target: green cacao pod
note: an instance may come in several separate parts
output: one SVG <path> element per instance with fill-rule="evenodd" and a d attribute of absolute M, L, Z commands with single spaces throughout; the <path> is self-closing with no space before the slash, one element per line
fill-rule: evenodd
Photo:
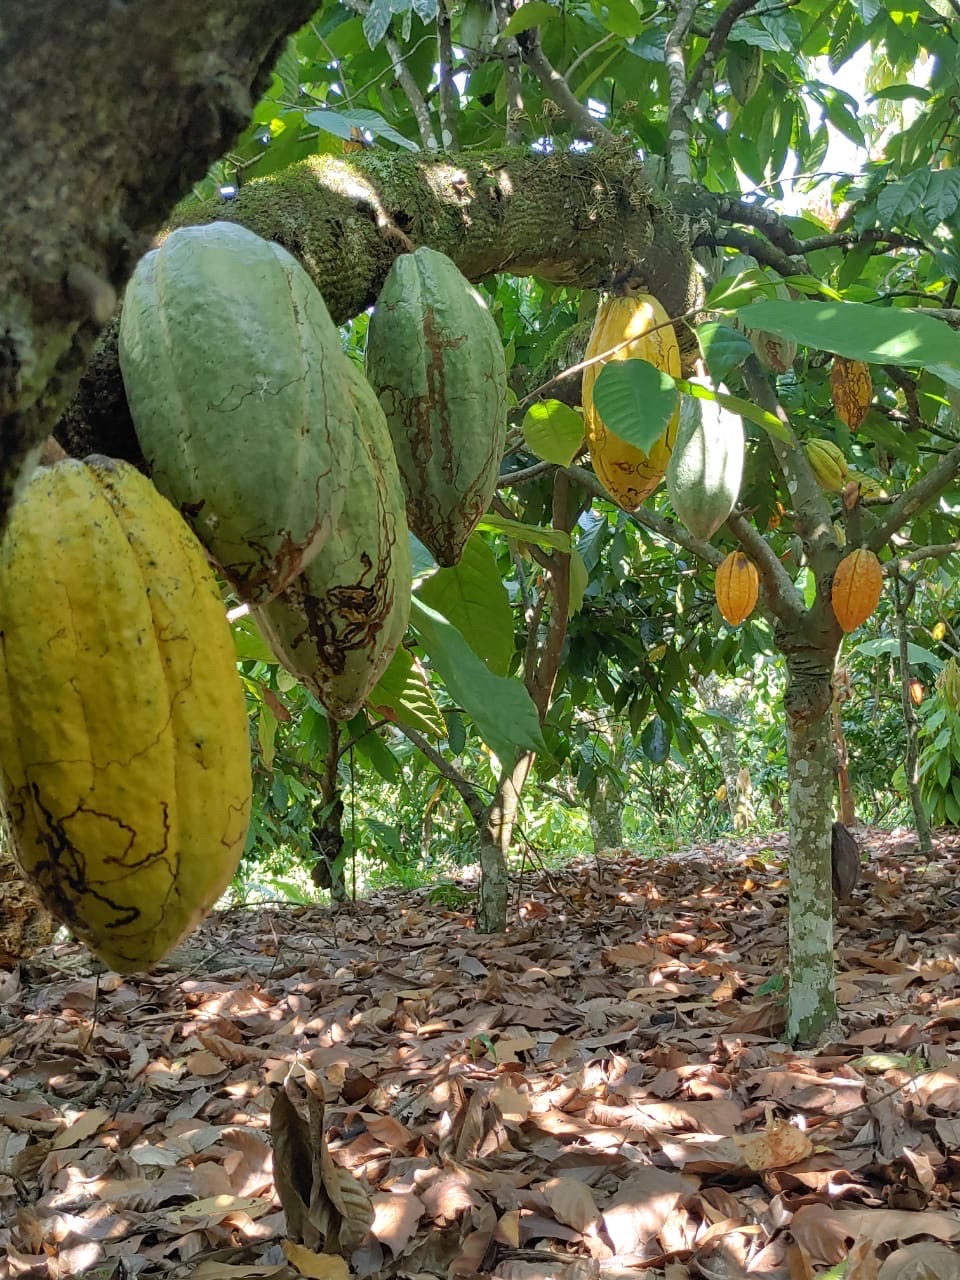
<path fill-rule="evenodd" d="M 762 82 L 763 76 L 763 52 L 758 46 L 747 44 L 741 41 L 730 41 L 726 47 L 726 71 L 732 95 L 741 106 L 746 104 L 754 95 Z"/>
<path fill-rule="evenodd" d="M 277 598 L 254 611 L 260 626 L 279 660 L 321 701 L 331 716 L 340 720 L 352 719 L 386 669 L 406 630 L 411 600 L 411 560 L 404 510 L 404 495 L 387 425 L 375 395 L 358 369 L 353 371 L 351 386 L 358 438 L 344 506 L 332 536 L 306 569 Z"/>
<path fill-rule="evenodd" d="M 408 525 L 444 567 L 458 563 L 467 539 L 488 507 L 495 490 L 506 433 L 507 384 L 504 352 L 497 328 L 481 297 L 446 255 L 425 247 L 395 259 L 370 318 L 366 349 L 366 371 L 385 413 L 405 489 Z"/>
<path fill-rule="evenodd" d="M 157 487 L 181 511 L 243 599 L 261 602 L 276 594 L 306 566 L 332 532 L 342 507 L 355 439 L 352 401 L 346 390 L 351 367 L 322 298 L 302 267 L 282 248 L 237 225 L 222 222 L 177 230 L 139 263 L 125 293 L 119 336 L 120 367 L 137 436 Z"/>
<path fill-rule="evenodd" d="M 715 401 L 684 395 L 681 401 L 677 438 L 666 470 L 666 487 L 673 509 L 686 527 L 697 537 L 708 541 L 731 514 L 738 497 L 742 480 L 745 446 L 742 420 Z M 709 387 L 707 380 L 691 379 L 703 386 Z"/>
<path fill-rule="evenodd" d="M 249 743 L 244 699 L 223 604 L 201 547 L 185 524 L 143 475 L 127 464 L 92 458 L 37 469 L 16 507 L 0 550 L 0 767 L 6 828 L 15 857 L 51 912 L 68 925 L 106 964 L 121 972 L 146 968 L 163 957 L 207 912 L 231 880 L 244 846 L 250 807 Z"/>

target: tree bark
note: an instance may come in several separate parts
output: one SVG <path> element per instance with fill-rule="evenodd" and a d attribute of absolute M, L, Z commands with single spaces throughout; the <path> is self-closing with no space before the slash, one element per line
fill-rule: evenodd
<path fill-rule="evenodd" d="M 898 640 L 902 712 L 906 731 L 905 775 L 917 833 L 919 851 L 927 855 L 933 850 L 930 827 L 922 797 L 919 781 L 919 722 L 910 694 L 910 687 L 912 675 L 909 656 L 908 616 L 915 594 L 918 580 L 914 578 L 904 582 L 898 574 L 894 579 Z"/>
<path fill-rule="evenodd" d="M 790 891 L 789 912 L 789 958 L 790 980 L 787 1031 L 788 1039 L 809 1045 L 836 1023 L 837 1009 L 834 982 L 831 834 L 836 767 L 831 728 L 833 654 L 800 650 L 787 654 L 787 685 L 785 696 L 789 790 Z"/>
<path fill-rule="evenodd" d="M 595 854 L 607 849 L 621 848 L 623 844 L 623 830 L 624 794 L 622 789 L 606 777 L 597 778 L 595 793 L 589 805 L 589 821 Z"/>
<path fill-rule="evenodd" d="M 0 210 L 0 533 L 4 529 L 17 485 L 70 400 L 99 333 L 114 311 L 117 297 L 148 242 L 178 200 L 245 128 L 285 37 L 309 18 L 316 0 L 204 0 L 172 0 L 106 5 L 100 0 L 37 0 L 30 4 L 5 4 L 0 29 L 0 72 L 4 87 L 4 127 L 0 134 L 0 170 L 4 175 L 4 200 Z"/>

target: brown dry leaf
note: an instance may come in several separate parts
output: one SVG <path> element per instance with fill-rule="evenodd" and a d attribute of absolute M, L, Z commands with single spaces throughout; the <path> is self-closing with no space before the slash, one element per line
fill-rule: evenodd
<path fill-rule="evenodd" d="M 278 907 L 215 916 L 153 974 L 95 979 L 85 951 L 70 944 L 36 952 L 25 979 L 1 978 L 5 1020 L 0 1045 L 0 1266 L 41 1279 L 85 1267 L 105 1276 L 141 1272 L 174 1280 L 296 1274 L 280 1248 L 285 1238 L 329 1266 L 390 1280 L 424 1280 L 476 1268 L 501 1277 L 620 1280 L 627 1273 L 665 1280 L 697 1275 L 806 1280 L 843 1258 L 850 1280 L 915 1280 L 960 1251 L 956 1156 L 960 1143 L 960 1076 L 954 1064 L 960 1021 L 954 958 L 960 951 L 960 835 L 938 833 L 934 857 L 920 859 L 907 833 L 859 832 L 866 860 L 860 887 L 838 915 L 837 948 L 845 1036 L 817 1052 L 790 1051 L 782 1045 L 783 1005 L 760 990 L 781 967 L 787 939 L 783 836 L 728 840 L 657 861 L 626 850 L 523 880 L 533 911 L 506 935 L 477 937 L 466 915 L 431 904 L 427 892 L 385 893 L 342 911 Z"/>
<path fill-rule="evenodd" d="M 349 1280 L 350 1270 L 344 1258 L 335 1255 L 316 1253 L 297 1243 L 283 1241 L 283 1252 L 298 1274 L 312 1280 Z"/>
<path fill-rule="evenodd" d="M 540 1189 L 547 1203 L 554 1213 L 558 1221 L 582 1232 L 593 1230 L 600 1222 L 600 1215 L 590 1188 L 575 1178 L 562 1177 L 552 1179 L 543 1185 Z"/>
<path fill-rule="evenodd" d="M 955 1280 L 960 1272 L 957 1252 L 941 1244 L 920 1242 L 897 1249 L 884 1260 L 877 1272 L 877 1280 Z"/>

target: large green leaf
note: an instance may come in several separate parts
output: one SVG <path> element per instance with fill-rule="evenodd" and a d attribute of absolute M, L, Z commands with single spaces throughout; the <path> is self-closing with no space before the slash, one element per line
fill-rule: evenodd
<path fill-rule="evenodd" d="M 603 367 L 595 383 L 593 395 L 595 408 L 607 428 L 623 440 L 647 454 L 666 429 L 677 407 L 678 395 L 675 380 L 644 359 L 612 360 Z"/>
<path fill-rule="evenodd" d="M 536 708 L 520 680 L 494 675 L 476 655 L 456 628 L 441 615 L 414 596 L 412 603 L 411 626 L 445 685 L 451 699 L 470 715 L 482 739 L 501 761 L 508 762 L 516 750 L 545 750 Z"/>
<path fill-rule="evenodd" d="M 569 466 L 583 441 L 584 429 L 582 417 L 566 404 L 556 400 L 546 400 L 533 404 L 524 416 L 523 427 L 524 437 L 529 448 L 543 460 L 562 466 Z"/>
<path fill-rule="evenodd" d="M 748 326 L 791 337 L 809 346 L 869 363 L 920 366 L 933 370 L 952 385 L 960 385 L 960 335 L 945 324 L 922 312 L 871 306 L 863 303 L 766 300 L 752 303 L 739 311 L 740 320 Z"/>
<path fill-rule="evenodd" d="M 371 714 L 378 715 L 436 738 L 446 737 L 445 722 L 431 691 L 424 672 L 408 650 L 402 647 L 396 651 L 390 664 L 369 695 L 367 704 Z"/>
<path fill-rule="evenodd" d="M 461 561 L 454 567 L 441 569 L 423 582 L 417 589 L 417 595 L 426 604 L 441 614 L 459 630 L 474 651 L 496 675 L 506 675 L 515 647 L 513 615 L 505 586 L 493 551 L 479 534 L 473 533 L 466 543 Z"/>

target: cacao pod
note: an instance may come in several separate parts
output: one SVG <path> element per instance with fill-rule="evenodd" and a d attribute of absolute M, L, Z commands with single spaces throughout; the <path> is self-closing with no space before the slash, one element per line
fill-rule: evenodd
<path fill-rule="evenodd" d="M 858 843 L 850 831 L 843 823 L 835 821 L 832 825 L 831 838 L 831 857 L 832 885 L 834 896 L 840 901 L 847 901 L 851 896 L 860 878 L 860 852 Z"/>
<path fill-rule="evenodd" d="M 726 72 L 732 95 L 741 106 L 745 105 L 754 95 L 762 82 L 763 76 L 763 54 L 760 47 L 740 41 L 730 41 L 726 47 Z"/>
<path fill-rule="evenodd" d="M 683 395 L 681 401 L 677 437 L 665 474 L 667 492 L 674 510 L 685 526 L 697 537 L 708 541 L 728 518 L 736 503 L 742 479 L 745 446 L 742 420 L 716 402 Z M 702 385 L 710 385 L 704 380 L 692 379 Z"/>
<path fill-rule="evenodd" d="M 494 496 L 505 441 L 507 397 L 505 356 L 497 327 L 480 295 L 445 254 L 423 247 L 396 258 L 384 283 L 369 323 L 365 357 L 367 374 L 385 413 L 404 486 L 408 525 L 444 567 L 458 563 L 465 543 Z"/>
<path fill-rule="evenodd" d="M 872 615 L 879 603 L 882 590 L 882 570 L 879 560 L 872 551 L 861 547 L 852 551 L 841 560 L 834 575 L 831 592 L 832 608 L 839 624 L 844 631 L 849 633 Z"/>
<path fill-rule="evenodd" d="M 62 462 L 37 470 L 15 508 L 0 550 L 0 751 L 5 819 L 14 855 L 52 913 L 69 926 L 106 964 L 121 972 L 146 968 L 163 957 L 209 910 L 234 875 L 244 845 L 250 806 L 249 747 L 244 698 L 222 602 L 201 547 L 172 507 L 134 467 L 104 459 Z"/>
<path fill-rule="evenodd" d="M 746 328 L 745 331 L 761 364 L 772 372 L 779 375 L 784 374 L 791 368 L 797 356 L 798 346 L 795 340 L 765 331 Z M 774 291 L 776 299 L 789 301 L 792 296 L 787 285 L 778 280 Z"/>
<path fill-rule="evenodd" d="M 254 603 L 274 596 L 305 567 L 330 535 L 342 507 L 354 444 L 352 404 L 346 390 L 350 364 L 322 298 L 302 267 L 282 248 L 231 222 L 179 229 L 139 262 L 125 293 L 119 333 L 120 366 L 136 434 L 157 488 L 177 506 L 243 599 Z"/>
<path fill-rule="evenodd" d="M 411 565 L 403 491 L 387 425 L 375 395 L 358 369 L 353 380 L 358 438 L 344 507 L 333 535 L 303 573 L 275 599 L 255 611 L 259 624 L 279 660 L 321 701 L 331 716 L 342 721 L 353 718 L 387 667 L 407 628 L 411 595 Z"/>
<path fill-rule="evenodd" d="M 920 706 L 923 702 L 925 694 L 924 686 L 918 678 L 910 679 L 909 686 L 910 699 L 914 706 Z"/>
<path fill-rule="evenodd" d="M 846 484 L 849 470 L 845 456 L 837 446 L 829 441 L 817 439 L 808 442 L 805 446 L 805 451 L 816 479 L 821 488 L 828 492 L 840 493 Z"/>
<path fill-rule="evenodd" d="M 866 417 L 872 397 L 872 385 L 869 366 L 863 362 L 835 355 L 832 364 L 830 378 L 834 406 L 840 419 L 853 431 L 860 426 Z"/>
<path fill-rule="evenodd" d="M 759 593 L 759 576 L 756 567 L 742 550 L 735 550 L 728 554 L 717 569 L 715 579 L 715 597 L 721 614 L 730 625 L 740 625 L 751 613 L 756 605 Z"/>
<path fill-rule="evenodd" d="M 944 666 L 938 676 L 936 682 L 937 687 L 947 706 L 956 713 L 960 713 L 960 665 L 955 657 L 951 657 Z"/>
<path fill-rule="evenodd" d="M 860 498 L 867 499 L 886 497 L 888 493 L 880 480 L 850 467 L 847 472 L 847 481 L 854 481 L 859 485 Z"/>
<path fill-rule="evenodd" d="M 611 297 L 600 305 L 584 356 L 585 360 L 592 360 L 629 339 L 629 344 L 585 368 L 582 377 L 582 401 L 587 440 L 595 472 L 614 501 L 627 511 L 636 508 L 656 489 L 663 477 L 673 449 L 679 421 L 679 406 L 662 434 L 647 454 L 608 431 L 594 405 L 593 390 L 601 369 L 610 360 L 641 358 L 674 377 L 680 376 L 680 354 L 675 332 L 663 307 L 650 294 L 628 297 Z"/>

